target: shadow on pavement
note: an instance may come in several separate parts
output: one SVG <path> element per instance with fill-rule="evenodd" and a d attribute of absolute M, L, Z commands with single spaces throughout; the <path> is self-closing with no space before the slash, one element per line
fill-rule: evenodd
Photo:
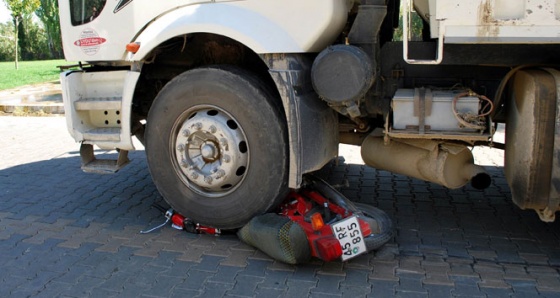
<path fill-rule="evenodd" d="M 334 161 L 318 172 L 331 183 L 340 186 L 339 190 L 351 200 L 376 206 L 387 212 L 393 218 L 397 231 L 396 238 L 390 244 L 390 255 L 420 256 L 435 255 L 443 258 L 452 257 L 520 264 L 536 262 L 545 265 L 560 266 L 560 223 L 542 223 L 534 212 L 521 210 L 511 202 L 511 195 L 501 168 L 486 167 L 493 179 L 492 185 L 484 191 L 476 190 L 469 186 L 454 190 L 403 176 L 373 169 L 364 165 L 346 164 L 342 158 L 338 165 Z M 79 168 L 80 160 L 79 156 L 55 159 L 16 166 L 0 171 L 2 200 L 0 212 L 9 212 L 12 219 L 23 219 L 29 216 L 41 217 L 40 222 L 53 223 L 60 219 L 72 220 L 71 226 L 86 227 L 93 222 L 107 224 L 107 229 L 122 229 L 128 225 L 149 226 L 162 222 L 163 216 L 153 205 L 167 206 L 155 187 L 149 175 L 144 151 L 130 153 L 131 163 L 115 175 L 100 175 L 83 173 Z"/>

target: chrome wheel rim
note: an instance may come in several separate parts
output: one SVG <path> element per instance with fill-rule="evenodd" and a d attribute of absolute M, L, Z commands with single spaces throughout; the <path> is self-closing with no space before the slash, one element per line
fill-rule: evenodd
<path fill-rule="evenodd" d="M 249 148 L 246 136 L 238 122 L 233 116 L 219 107 L 206 105 L 200 105 L 191 108 L 184 112 L 175 124 L 172 136 L 171 148 L 175 170 L 183 182 L 192 190 L 207 197 L 217 197 L 227 195 L 240 186 L 246 175 L 249 165 Z"/>

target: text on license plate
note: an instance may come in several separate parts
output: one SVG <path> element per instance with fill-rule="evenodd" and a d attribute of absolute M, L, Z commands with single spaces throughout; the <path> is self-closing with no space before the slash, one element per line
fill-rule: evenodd
<path fill-rule="evenodd" d="M 352 216 L 332 224 L 332 229 L 335 236 L 339 242 L 342 248 L 342 260 L 344 261 L 352 258 L 367 251 L 364 239 L 358 220 L 356 216 Z"/>

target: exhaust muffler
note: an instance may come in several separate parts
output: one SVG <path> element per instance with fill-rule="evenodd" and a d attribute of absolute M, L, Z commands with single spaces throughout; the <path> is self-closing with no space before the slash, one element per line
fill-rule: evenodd
<path fill-rule="evenodd" d="M 377 169 L 384 170 L 439 184 L 452 189 L 460 188 L 470 181 L 473 188 L 484 189 L 491 185 L 491 177 L 482 167 L 474 164 L 474 160 L 471 152 L 466 146 L 462 145 L 431 140 L 391 140 L 386 144 L 382 136 L 369 135 L 364 141 L 361 147 L 361 155 L 366 164 Z"/>

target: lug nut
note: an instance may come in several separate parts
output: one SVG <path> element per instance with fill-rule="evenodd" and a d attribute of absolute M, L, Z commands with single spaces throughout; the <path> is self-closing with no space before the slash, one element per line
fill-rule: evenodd
<path fill-rule="evenodd" d="M 186 168 L 190 165 L 188 163 L 184 158 L 181 162 L 181 166 L 185 168 Z"/>
<path fill-rule="evenodd" d="M 213 180 L 214 179 L 210 176 L 206 176 L 204 179 L 204 180 L 207 184 L 211 184 Z"/>
<path fill-rule="evenodd" d="M 220 144 L 224 149 L 225 150 L 227 151 L 228 149 L 228 144 L 226 139 L 225 138 L 221 138 L 220 140 Z"/>
<path fill-rule="evenodd" d="M 198 122 L 199 123 L 196 123 L 192 126 L 197 130 L 201 130 L 203 126 L 202 123 Z"/>
<path fill-rule="evenodd" d="M 195 180 L 200 176 L 195 172 L 194 171 L 191 175 L 191 177 L 194 181 Z"/>
<path fill-rule="evenodd" d="M 217 130 L 217 129 L 213 124 L 211 127 L 210 125 L 209 131 L 213 134 L 215 134 Z"/>
<path fill-rule="evenodd" d="M 223 158 L 223 162 L 226 163 L 227 163 L 231 162 L 231 157 L 228 155 L 224 155 Z"/>
<path fill-rule="evenodd" d="M 187 129 L 186 129 L 182 131 L 183 136 L 187 137 L 191 134 L 189 130 Z"/>
<path fill-rule="evenodd" d="M 226 172 L 225 174 L 225 171 L 222 169 L 218 171 L 216 175 L 216 179 L 219 179 L 225 176 Z"/>
<path fill-rule="evenodd" d="M 177 149 L 178 151 L 183 152 L 185 149 L 185 145 L 183 144 L 179 144 L 177 147 Z"/>

